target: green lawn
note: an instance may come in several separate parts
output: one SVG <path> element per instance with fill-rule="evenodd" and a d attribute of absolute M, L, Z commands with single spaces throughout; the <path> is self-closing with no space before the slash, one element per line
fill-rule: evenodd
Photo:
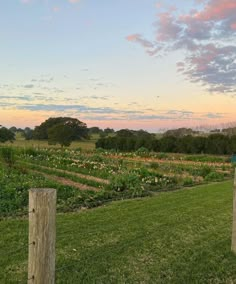
<path fill-rule="evenodd" d="M 232 182 L 227 181 L 173 192 L 159 194 L 154 197 L 116 202 L 97 209 L 87 210 L 80 213 L 61 214 L 57 215 L 57 248 L 56 275 L 57 283 L 187 283 L 236 283 L 236 257 L 230 252 L 231 240 L 232 210 Z M 27 275 L 27 248 L 23 245 L 27 244 L 27 220 L 0 220 L 0 279 L 5 279 L 1 283 L 26 283 Z M 15 251 L 22 247 L 20 251 Z"/>
<path fill-rule="evenodd" d="M 61 146 L 59 144 L 55 145 L 48 145 L 48 141 L 44 140 L 30 140 L 18 139 L 13 142 L 14 143 L 8 142 L 4 143 L 0 143 L 0 145 L 4 146 L 5 145 L 19 147 L 27 147 L 46 148 L 61 148 Z M 83 150 L 93 150 L 95 149 L 95 145 L 96 139 L 93 139 L 93 138 L 89 140 L 79 141 L 73 141 L 70 146 L 66 148 L 73 149 L 80 148 Z"/>

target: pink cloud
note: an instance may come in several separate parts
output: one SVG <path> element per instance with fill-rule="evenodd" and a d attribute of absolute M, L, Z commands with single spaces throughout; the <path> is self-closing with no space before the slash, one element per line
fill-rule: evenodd
<path fill-rule="evenodd" d="M 181 27 L 175 22 L 174 18 L 169 11 L 165 13 L 160 13 L 158 16 L 158 21 L 154 24 L 158 27 L 156 36 L 157 40 L 162 41 L 172 40 L 172 39 L 176 38 L 181 30 Z"/>
<path fill-rule="evenodd" d="M 203 10 L 195 14 L 194 17 L 200 20 L 206 21 L 215 20 L 222 20 L 227 18 L 230 16 L 235 15 L 236 11 L 236 1 L 232 0 L 211 0 L 204 8 Z"/>
<path fill-rule="evenodd" d="M 177 71 L 182 73 L 189 81 L 201 84 L 211 92 L 219 92 L 230 93 L 234 92 L 236 95 L 236 76 L 235 72 L 236 66 L 236 45 L 235 41 L 236 29 L 236 0 L 196 0 L 201 6 L 198 10 L 194 9 L 190 9 L 188 13 L 180 15 L 175 11 L 166 6 L 166 12 L 163 12 L 164 8 L 162 4 L 162 11 L 157 16 L 157 21 L 153 24 L 156 28 L 153 41 L 147 41 L 144 37 L 139 34 L 134 34 L 127 37 L 127 40 L 138 43 L 145 48 L 145 50 L 150 56 L 167 54 L 171 52 L 181 50 L 184 52 L 185 58 L 182 62 L 177 63 Z"/>
<path fill-rule="evenodd" d="M 129 41 L 136 41 L 138 37 L 139 39 L 140 35 L 138 34 L 131 34 L 133 35 L 129 35 L 125 38 Z"/>
<path fill-rule="evenodd" d="M 162 47 L 160 46 L 158 46 L 152 42 L 142 37 L 142 35 L 138 34 L 131 34 L 126 37 L 126 41 L 127 40 L 130 42 L 135 42 L 139 44 L 140 45 L 145 48 L 146 52 L 149 56 L 153 56 L 157 54 L 157 53 L 161 51 Z"/>
<path fill-rule="evenodd" d="M 125 38 L 129 41 L 137 42 L 143 46 L 143 47 L 147 48 L 151 48 L 153 47 L 153 43 L 145 39 L 139 34 L 131 34 L 133 35 L 129 35 Z"/>

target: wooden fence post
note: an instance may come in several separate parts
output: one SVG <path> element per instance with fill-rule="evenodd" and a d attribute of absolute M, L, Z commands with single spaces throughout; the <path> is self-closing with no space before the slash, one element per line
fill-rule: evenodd
<path fill-rule="evenodd" d="M 232 243 L 231 248 L 234 253 L 236 253 L 236 169 L 235 167 L 234 179 L 233 196 L 233 217 L 232 234 Z"/>
<path fill-rule="evenodd" d="M 56 227 L 56 189 L 30 189 L 29 194 L 29 246 L 28 269 L 28 284 L 55 284 L 55 249 Z"/>

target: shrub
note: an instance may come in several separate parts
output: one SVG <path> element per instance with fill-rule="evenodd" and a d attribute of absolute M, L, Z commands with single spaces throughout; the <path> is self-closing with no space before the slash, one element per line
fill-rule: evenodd
<path fill-rule="evenodd" d="M 99 147 L 95 149 L 95 151 L 97 154 L 101 154 L 105 153 L 106 150 L 100 147 Z"/>
<path fill-rule="evenodd" d="M 108 187 L 111 190 L 118 192 L 122 192 L 127 191 L 129 192 L 134 196 L 140 195 L 143 191 L 144 190 L 141 184 L 139 177 L 134 173 L 124 173 L 126 174 L 118 175 L 117 175 L 112 178 L 110 183 Z"/>
<path fill-rule="evenodd" d="M 183 186 L 189 186 L 194 184 L 194 182 L 192 178 L 190 177 L 185 177 L 183 180 Z"/>
<path fill-rule="evenodd" d="M 224 179 L 224 175 L 223 173 L 215 172 L 210 172 L 205 178 L 206 181 L 220 181 Z"/>
<path fill-rule="evenodd" d="M 96 162 L 104 162 L 104 159 L 102 155 L 100 155 L 96 154 L 92 156 L 91 159 L 92 160 Z"/>
<path fill-rule="evenodd" d="M 35 148 L 29 147 L 31 148 L 28 148 L 24 149 L 24 154 L 30 156 L 34 157 L 38 156 L 39 153 L 38 152 Z"/>
<path fill-rule="evenodd" d="M 200 168 L 200 174 L 199 172 L 200 176 L 205 177 L 211 173 L 211 167 L 207 166 L 204 166 Z"/>
<path fill-rule="evenodd" d="M 144 147 L 140 147 L 136 152 L 136 154 L 143 157 L 148 156 L 149 152 L 149 150 L 148 149 Z"/>

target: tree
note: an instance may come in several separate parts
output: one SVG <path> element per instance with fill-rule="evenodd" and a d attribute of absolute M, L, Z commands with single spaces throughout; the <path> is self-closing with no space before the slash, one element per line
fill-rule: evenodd
<path fill-rule="evenodd" d="M 169 136 L 178 137 L 182 137 L 187 135 L 191 135 L 198 134 L 198 131 L 195 131 L 190 128 L 177 128 L 179 129 L 174 129 L 168 130 L 162 135 L 165 136 Z"/>
<path fill-rule="evenodd" d="M 26 140 L 31 140 L 33 137 L 33 130 L 31 128 L 27 127 L 24 129 L 23 137 L 24 136 Z"/>
<path fill-rule="evenodd" d="M 206 145 L 206 152 L 210 154 L 217 154 L 222 155 L 231 153 L 230 140 L 229 136 L 226 136 L 222 134 L 212 134 L 208 136 L 208 137 Z"/>
<path fill-rule="evenodd" d="M 192 137 L 194 136 L 188 135 L 177 139 L 177 152 L 184 153 L 189 153 L 187 154 L 194 153 L 193 144 L 193 140 L 196 138 Z"/>
<path fill-rule="evenodd" d="M 166 136 L 161 139 L 160 140 L 160 151 L 163 152 L 172 152 L 172 153 L 177 151 L 177 147 L 178 141 L 177 143 L 177 138 L 173 136 Z"/>
<path fill-rule="evenodd" d="M 116 131 L 117 138 L 118 137 L 130 137 L 134 136 L 134 132 L 132 130 L 126 129 L 122 129 L 118 131 Z"/>
<path fill-rule="evenodd" d="M 109 134 L 113 134 L 115 132 L 114 129 L 110 128 L 105 128 L 104 130 L 104 134 L 109 135 Z"/>
<path fill-rule="evenodd" d="M 90 127 L 89 129 L 88 127 L 88 132 L 90 135 L 103 133 L 103 130 L 98 127 Z"/>
<path fill-rule="evenodd" d="M 33 138 L 41 140 L 47 140 L 48 138 L 48 133 L 49 129 L 57 125 L 65 125 L 67 126 L 73 131 L 72 136 L 72 141 L 75 140 L 79 140 L 83 138 L 88 138 L 88 130 L 87 125 L 83 122 L 82 122 L 75 118 L 65 117 L 58 117 L 54 118 L 50 118 L 48 119 L 39 126 L 36 126 L 33 134 Z"/>
<path fill-rule="evenodd" d="M 74 136 L 73 130 L 70 126 L 62 124 L 56 124 L 48 130 L 48 143 L 53 145 L 59 143 L 62 147 L 65 146 L 70 146 L 70 145 L 73 140 L 73 134 Z"/>
<path fill-rule="evenodd" d="M 17 132 L 17 128 L 15 126 L 11 126 L 13 127 L 9 128 L 10 131 L 16 133 Z"/>
<path fill-rule="evenodd" d="M 11 131 L 8 129 L 4 127 L 3 127 L 1 128 L 0 129 L 0 142 L 5 143 L 3 142 L 9 141 L 13 142 L 14 139 L 15 141 L 15 134 Z"/>

